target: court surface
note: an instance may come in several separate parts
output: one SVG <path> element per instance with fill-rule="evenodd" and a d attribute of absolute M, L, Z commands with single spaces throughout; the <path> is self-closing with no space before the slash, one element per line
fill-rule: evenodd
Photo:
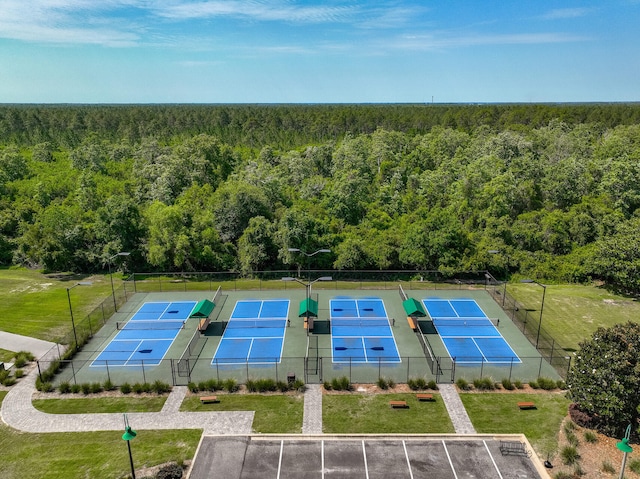
<path fill-rule="evenodd" d="M 474 299 L 452 299 L 428 298 L 423 300 L 426 309 L 451 358 L 455 359 L 457 363 L 467 363 L 471 364 L 482 363 L 520 363 L 521 361 L 490 319 L 489 319 Z"/>
<path fill-rule="evenodd" d="M 500 438 L 489 436 L 475 436 L 471 438 L 414 436 L 346 436 L 329 436 L 325 438 L 234 436 L 203 436 L 190 473 L 189 479 L 221 478 L 228 479 L 351 479 L 355 478 L 370 479 L 419 479 L 423 478 L 450 479 L 470 478 L 483 479 L 538 479 L 544 477 L 538 471 L 541 465 L 525 455 L 503 455 L 500 451 Z M 522 436 L 513 436 L 505 439 L 520 441 Z"/>
<path fill-rule="evenodd" d="M 247 362 L 255 364 L 271 364 L 280 362 L 283 348 L 288 318 L 290 301 L 286 299 L 276 299 L 274 300 L 241 300 L 237 301 L 212 360 L 212 366 L 219 364 L 246 364 Z"/>
<path fill-rule="evenodd" d="M 195 301 L 179 301 L 175 302 L 148 302 L 143 304 L 127 323 L 117 327 L 122 328 L 90 365 L 90 367 L 119 366 L 152 366 L 160 364 L 162 360 L 180 331 L 184 326 L 196 303 Z"/>
<path fill-rule="evenodd" d="M 384 304 L 383 300 L 379 298 L 354 299 L 350 298 L 339 298 L 330 300 L 330 319 L 333 363 L 401 363 L 400 357 Z"/>

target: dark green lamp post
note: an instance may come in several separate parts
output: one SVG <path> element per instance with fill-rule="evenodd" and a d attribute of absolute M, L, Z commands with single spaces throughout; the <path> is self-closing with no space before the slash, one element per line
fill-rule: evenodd
<path fill-rule="evenodd" d="M 131 469 L 131 473 L 132 479 L 136 479 L 134 465 L 131 451 L 130 442 L 133 439 L 138 435 L 130 426 L 126 414 L 124 414 L 125 431 L 123 435 L 122 434 L 122 439 L 126 441 L 127 443 Z"/>
<path fill-rule="evenodd" d="M 622 463 L 619 479 L 623 479 L 624 475 L 624 471 L 626 463 L 627 458 L 627 454 L 633 451 L 632 447 L 628 445 L 631 431 L 631 425 L 630 423 L 626 430 L 625 437 L 621 441 L 616 444 L 616 447 L 624 453 Z"/>

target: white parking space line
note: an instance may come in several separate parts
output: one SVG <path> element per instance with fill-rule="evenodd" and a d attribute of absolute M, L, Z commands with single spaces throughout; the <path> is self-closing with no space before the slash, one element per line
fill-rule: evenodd
<path fill-rule="evenodd" d="M 362 449 L 364 462 L 365 472 L 366 479 L 369 479 L 368 468 L 366 453 L 365 445 L 365 441 L 363 439 L 362 444 Z"/>
<path fill-rule="evenodd" d="M 454 475 L 455 479 L 459 479 L 457 475 L 447 448 L 446 444 L 444 440 L 442 440 L 442 443 L 446 454 L 452 471 Z"/>
<path fill-rule="evenodd" d="M 279 457 L 278 470 L 277 475 L 277 479 L 280 479 L 281 468 L 282 464 L 282 460 L 284 444 L 284 440 L 281 440 L 281 444 Z"/>
<path fill-rule="evenodd" d="M 407 463 L 408 468 L 410 476 L 410 479 L 414 479 L 409 458 L 408 453 L 406 446 L 406 442 L 404 439 L 402 442 L 404 450 L 405 456 Z"/>
<path fill-rule="evenodd" d="M 500 472 L 496 463 L 490 451 L 486 442 L 486 441 L 483 440 L 483 443 L 492 462 L 497 472 L 499 478 L 502 479 L 503 479 L 503 477 Z"/>

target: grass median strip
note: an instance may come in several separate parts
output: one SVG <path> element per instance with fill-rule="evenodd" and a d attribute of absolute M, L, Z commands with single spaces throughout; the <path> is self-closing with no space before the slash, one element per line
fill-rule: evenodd
<path fill-rule="evenodd" d="M 301 433 L 302 429 L 304 398 L 303 394 L 286 395 L 224 394 L 219 396 L 220 403 L 201 404 L 198 396 L 190 396 L 185 399 L 181 407 L 181 411 L 255 411 L 253 426 L 253 431 L 260 433 Z"/>
<path fill-rule="evenodd" d="M 36 399 L 32 401 L 35 408 L 43 412 L 51 414 L 70 414 L 93 413 L 118 413 L 141 412 L 156 412 L 161 411 L 167 397 L 144 397 L 140 398 L 132 397 L 93 397 L 91 398 L 67 398 L 45 399 Z"/>
<path fill-rule="evenodd" d="M 50 433 L 42 434 L 22 433 L 0 423 L 0 443 L 2 447 L 2 461 L 0 461 L 0 476 L 4 479 L 55 479 L 63 477 L 76 478 L 85 477 L 111 479 L 122 478 L 130 469 L 126 445 L 122 439 L 122 431 Z M 202 430 L 179 430 L 161 431 L 137 430 L 138 434 L 131 444 L 136 469 L 157 465 L 172 461 L 181 462 L 192 459 L 202 433 Z M 7 392 L 0 392 L 0 400 L 4 398 Z M 135 430 L 137 425 L 130 424 Z"/>
<path fill-rule="evenodd" d="M 328 394 L 323 396 L 323 433 L 453 433 L 454 429 L 440 395 L 434 394 L 435 402 L 421 402 L 417 400 L 415 394 L 354 394 Z M 390 401 L 405 401 L 408 407 L 399 409 L 389 407 Z"/>

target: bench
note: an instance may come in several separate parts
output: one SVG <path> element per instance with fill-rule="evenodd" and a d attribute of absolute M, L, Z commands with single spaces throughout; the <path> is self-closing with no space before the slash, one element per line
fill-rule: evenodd
<path fill-rule="evenodd" d="M 220 402 L 217 396 L 204 396 L 199 398 L 202 404 L 212 403 L 216 403 Z"/>
<path fill-rule="evenodd" d="M 393 400 L 388 402 L 391 408 L 407 408 L 409 407 L 406 402 L 407 401 Z"/>
<path fill-rule="evenodd" d="M 531 402 L 518 402 L 517 405 L 521 410 L 528 409 L 536 409 L 535 403 Z"/>
<path fill-rule="evenodd" d="M 500 441 L 500 450 L 503 455 L 517 455 L 530 457 L 532 452 L 527 450 L 525 445 L 523 442 L 513 441 Z"/>
<path fill-rule="evenodd" d="M 407 320 L 410 327 L 413 331 L 415 331 L 417 330 L 417 326 L 416 321 L 413 317 L 409 316 L 407 316 Z"/>
<path fill-rule="evenodd" d="M 432 394 L 421 393 L 417 393 L 419 394 L 416 394 L 416 399 L 419 401 L 433 401 L 435 400 Z"/>

